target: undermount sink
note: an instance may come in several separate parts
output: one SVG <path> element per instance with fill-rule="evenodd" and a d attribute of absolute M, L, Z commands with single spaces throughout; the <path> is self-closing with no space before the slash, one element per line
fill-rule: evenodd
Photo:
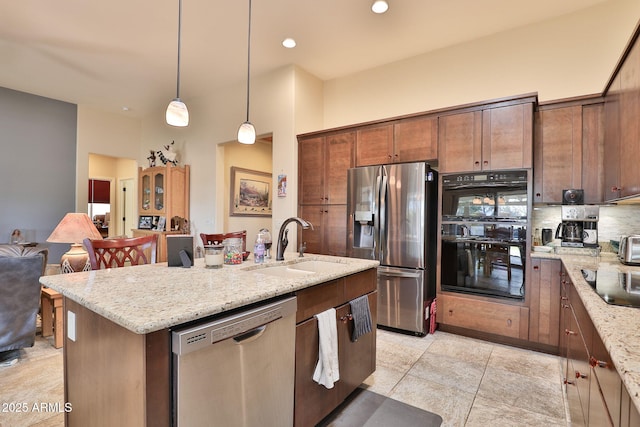
<path fill-rule="evenodd" d="M 332 262 L 313 260 L 303 261 L 291 264 L 267 266 L 253 270 L 256 273 L 280 277 L 286 277 L 290 278 L 295 277 L 303 277 L 319 273 L 323 273 L 334 272 L 340 264 Z"/>
<path fill-rule="evenodd" d="M 274 276 L 281 277 L 296 277 L 307 276 L 315 273 L 311 271 L 307 271 L 293 268 L 287 265 L 282 266 L 278 266 L 262 268 L 254 271 L 256 273 Z"/>
<path fill-rule="evenodd" d="M 321 261 L 317 260 L 310 260 L 296 263 L 288 266 L 291 268 L 298 270 L 302 270 L 308 272 L 320 273 L 329 272 L 333 272 L 337 270 L 335 269 L 341 265 L 334 262 Z"/>

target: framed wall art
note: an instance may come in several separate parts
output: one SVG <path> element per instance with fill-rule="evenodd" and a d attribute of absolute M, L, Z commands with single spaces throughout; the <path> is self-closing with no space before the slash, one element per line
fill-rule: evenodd
<path fill-rule="evenodd" d="M 272 214 L 272 174 L 268 173 L 235 167 L 231 167 L 230 182 L 230 216 L 266 216 L 270 217 Z"/>
<path fill-rule="evenodd" d="M 139 224 L 138 228 L 141 229 L 152 229 L 153 223 L 153 216 L 145 216 L 143 215 L 139 217 Z"/>

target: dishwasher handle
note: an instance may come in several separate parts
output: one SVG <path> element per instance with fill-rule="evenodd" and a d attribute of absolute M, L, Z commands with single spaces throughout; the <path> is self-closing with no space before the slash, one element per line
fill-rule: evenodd
<path fill-rule="evenodd" d="M 263 325 L 245 333 L 239 335 L 233 338 L 236 344 L 245 344 L 257 340 L 265 332 L 267 325 Z"/>

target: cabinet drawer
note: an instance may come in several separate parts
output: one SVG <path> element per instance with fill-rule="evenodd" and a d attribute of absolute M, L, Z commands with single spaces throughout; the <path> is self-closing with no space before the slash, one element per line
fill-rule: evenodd
<path fill-rule="evenodd" d="M 446 295 L 440 295 L 437 300 L 440 306 L 438 320 L 443 324 L 510 337 L 522 339 L 528 339 L 528 308 L 519 306 L 496 303 L 482 300 Z"/>
<path fill-rule="evenodd" d="M 360 296 L 376 290 L 377 286 L 377 278 L 376 269 L 370 269 L 368 270 L 351 275 L 344 278 L 344 282 L 345 290 L 344 288 L 345 302 L 349 301 Z"/>
<path fill-rule="evenodd" d="M 344 301 L 344 296 L 342 283 L 341 279 L 328 282 L 302 290 L 296 293 L 298 307 L 296 315 L 296 324 L 311 317 L 316 314 L 339 305 Z"/>

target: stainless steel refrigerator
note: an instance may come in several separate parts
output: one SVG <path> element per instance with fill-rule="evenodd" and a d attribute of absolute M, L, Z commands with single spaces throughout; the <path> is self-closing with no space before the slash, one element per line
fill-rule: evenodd
<path fill-rule="evenodd" d="M 350 257 L 379 260 L 378 277 L 378 325 L 411 332 L 417 335 L 427 334 L 428 305 L 435 296 L 436 261 L 437 193 L 437 173 L 425 163 L 404 163 L 379 166 L 353 168 L 348 171 L 348 232 L 347 252 Z"/>

